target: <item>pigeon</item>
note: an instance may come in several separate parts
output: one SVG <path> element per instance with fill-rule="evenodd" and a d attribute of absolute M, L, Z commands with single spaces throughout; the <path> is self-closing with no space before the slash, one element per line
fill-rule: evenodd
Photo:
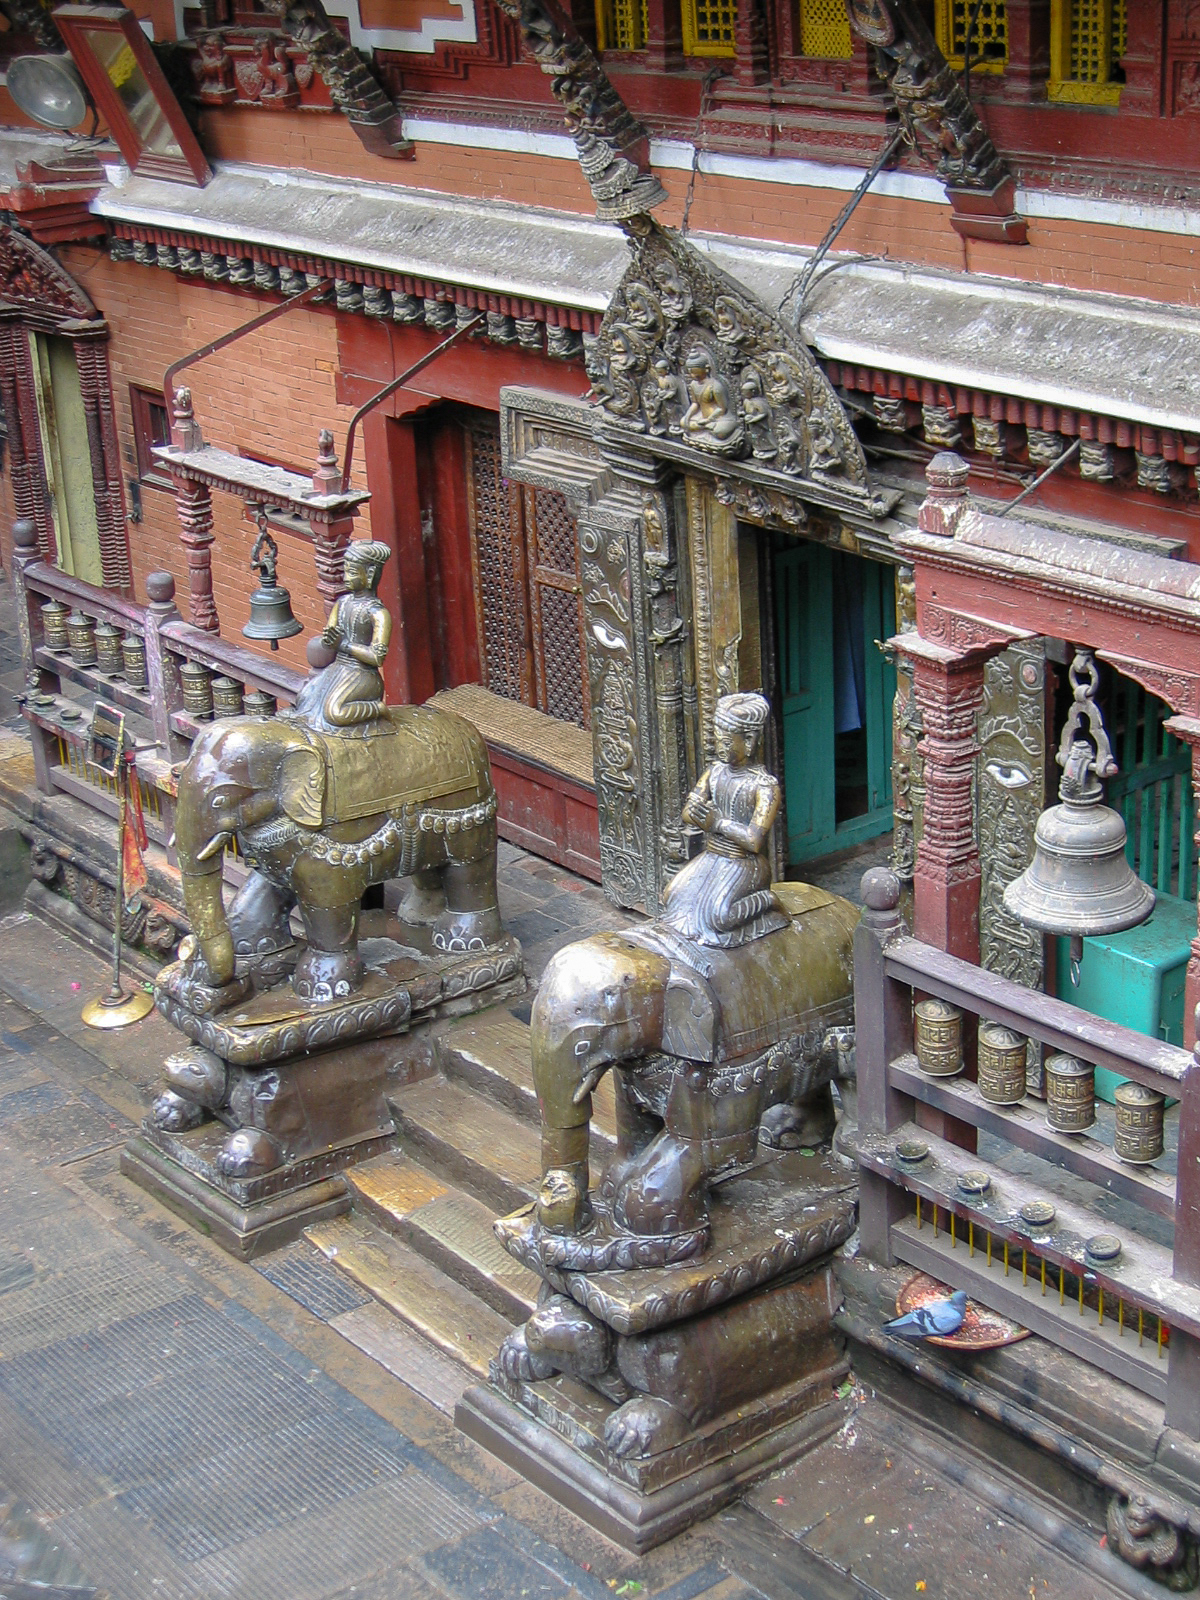
<path fill-rule="evenodd" d="M 956 1333 L 963 1323 L 967 1300 L 967 1292 L 957 1291 L 948 1298 L 927 1302 L 906 1314 L 884 1324 L 884 1330 L 900 1338 L 917 1340 L 933 1337 L 949 1337 Z"/>

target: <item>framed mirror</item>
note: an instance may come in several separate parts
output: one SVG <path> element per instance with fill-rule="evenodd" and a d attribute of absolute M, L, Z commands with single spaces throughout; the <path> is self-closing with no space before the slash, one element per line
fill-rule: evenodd
<path fill-rule="evenodd" d="M 67 5 L 55 9 L 54 17 L 82 77 L 130 169 L 138 174 L 204 185 L 213 175 L 196 137 L 133 12 L 123 6 Z"/>

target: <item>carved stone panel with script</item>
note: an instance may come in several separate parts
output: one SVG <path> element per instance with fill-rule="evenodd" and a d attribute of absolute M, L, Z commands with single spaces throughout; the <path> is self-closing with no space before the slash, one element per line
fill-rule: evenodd
<path fill-rule="evenodd" d="M 599 336 L 588 356 L 588 368 L 605 434 L 621 444 L 722 480 L 741 480 L 779 498 L 806 500 L 875 517 L 887 508 L 872 491 L 861 446 L 836 393 L 803 342 L 746 289 L 678 235 L 641 216 L 625 225 L 634 257 L 610 305 Z M 802 508 L 791 520 L 794 526 L 805 519 Z"/>
<path fill-rule="evenodd" d="M 979 716 L 978 798 L 977 811 L 982 872 L 980 907 L 981 962 L 984 967 L 1032 988 L 1041 988 L 1043 979 L 1043 940 L 1040 933 L 1023 925 L 1003 907 L 1003 889 L 1024 870 L 1033 856 L 1035 826 L 1046 801 L 1046 742 L 1045 723 L 1046 667 L 1040 638 L 1016 643 L 986 663 L 983 704 Z"/>

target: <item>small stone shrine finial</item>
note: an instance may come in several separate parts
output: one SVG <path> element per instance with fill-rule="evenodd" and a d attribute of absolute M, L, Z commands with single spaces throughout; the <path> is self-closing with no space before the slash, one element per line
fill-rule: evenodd
<path fill-rule="evenodd" d="M 191 391 L 189 387 L 180 387 L 174 391 L 174 413 L 171 431 L 171 442 L 179 450 L 189 452 L 203 448 L 204 442 L 200 429 L 194 415 Z"/>
<path fill-rule="evenodd" d="M 332 432 L 327 429 L 321 429 L 318 436 L 318 451 L 316 465 L 312 476 L 313 489 L 316 494 L 327 495 L 342 492 L 342 474 L 338 465 Z"/>
<path fill-rule="evenodd" d="M 967 463 L 953 451 L 942 451 L 932 458 L 925 469 L 928 488 L 926 497 L 918 511 L 918 527 L 920 531 L 954 538 L 963 519 L 971 508 L 967 487 L 969 469 Z"/>

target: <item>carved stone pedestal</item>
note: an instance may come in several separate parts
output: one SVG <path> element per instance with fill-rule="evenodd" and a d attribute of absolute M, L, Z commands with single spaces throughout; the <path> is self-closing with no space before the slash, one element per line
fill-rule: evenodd
<path fill-rule="evenodd" d="M 840 1299 L 829 1265 L 830 1252 L 854 1229 L 855 1199 L 844 1168 L 829 1158 L 794 1155 L 779 1157 L 717 1187 L 711 1205 L 712 1245 L 700 1259 L 662 1268 L 580 1273 L 544 1266 L 538 1226 L 530 1210 L 498 1222 L 497 1233 L 511 1254 L 542 1277 L 544 1285 L 536 1313 L 507 1339 L 491 1369 L 490 1384 L 467 1391 L 456 1411 L 456 1425 L 567 1507 L 629 1550 L 644 1552 L 719 1509 L 749 1482 L 800 1453 L 840 1423 L 844 1411 L 834 1392 L 849 1366 L 832 1320 Z"/>
<path fill-rule="evenodd" d="M 155 991 L 158 1008 L 193 1042 L 166 1060 L 164 1092 L 122 1156 L 122 1171 L 245 1260 L 285 1242 L 311 1223 L 349 1209 L 349 1192 L 341 1171 L 389 1146 L 396 1134 L 386 1092 L 432 1070 L 431 1031 L 437 1018 L 471 1012 L 523 992 L 526 983 L 519 943 L 507 936 L 489 950 L 433 958 L 381 938 L 360 990 L 330 1003 L 310 1003 L 297 998 L 288 982 L 255 993 L 250 979 L 238 980 L 244 997 L 220 1010 L 203 1009 L 206 992 L 191 988 L 182 962 L 164 968 Z"/>

